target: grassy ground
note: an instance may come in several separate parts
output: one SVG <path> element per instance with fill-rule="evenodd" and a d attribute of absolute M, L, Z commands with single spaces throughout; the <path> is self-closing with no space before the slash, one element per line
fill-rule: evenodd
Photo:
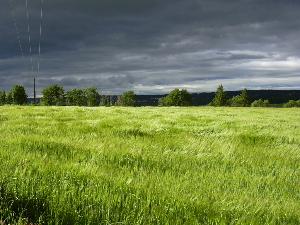
<path fill-rule="evenodd" d="M 200 224 L 300 224 L 300 109 L 294 109 L 208 108 L 92 108 L 0 107 L 0 220 L 13 223 L 56 224 L 120 224 L 136 225 L 159 224 L 165 225 Z"/>

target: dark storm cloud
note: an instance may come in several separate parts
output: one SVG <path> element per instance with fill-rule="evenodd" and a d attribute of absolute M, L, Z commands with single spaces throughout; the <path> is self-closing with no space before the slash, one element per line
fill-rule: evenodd
<path fill-rule="evenodd" d="M 59 83 L 65 85 L 67 89 L 77 87 L 95 86 L 108 93 L 119 93 L 127 89 L 132 89 L 140 93 L 163 93 L 175 87 L 187 88 L 192 91 L 209 91 L 214 89 L 217 84 L 222 83 L 229 89 L 252 88 L 299 88 L 300 54 L 300 2 L 295 0 L 232 0 L 228 1 L 218 0 L 146 0 L 46 0 L 44 6 L 44 31 L 42 41 L 41 73 L 38 79 L 40 89 L 52 83 Z M 22 83 L 30 89 L 32 77 L 30 66 L 25 6 L 23 1 L 11 0 L 3 3 L 0 9 L 0 82 L 1 87 L 7 89 L 14 83 Z M 29 0 L 33 55 L 34 63 L 37 59 L 37 49 L 39 38 L 39 20 L 40 0 Z M 17 43 L 17 34 L 14 24 L 14 14 L 16 19 L 24 53 L 23 58 Z"/>

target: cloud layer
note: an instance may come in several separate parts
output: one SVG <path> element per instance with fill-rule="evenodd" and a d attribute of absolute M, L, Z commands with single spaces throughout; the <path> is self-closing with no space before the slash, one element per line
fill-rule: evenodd
<path fill-rule="evenodd" d="M 96 86 L 105 93 L 118 94 L 125 90 L 132 89 L 141 94 L 164 93 L 175 87 L 184 88 L 194 92 L 211 91 L 221 82 L 229 91 L 246 87 L 250 89 L 300 89 L 300 2 L 295 0 L 232 0 L 228 1 L 218 0 L 108 0 L 91 0 L 87 1 L 77 0 L 45 0 L 44 13 L 41 64 L 41 72 L 37 78 L 40 89 L 50 84 L 57 83 L 64 85 L 66 89 L 77 87 Z M 17 82 L 26 86 L 31 95 L 32 79 L 35 73 L 31 72 L 25 3 L 15 0 L 9 0 L 0 9 L 0 25 L 2 29 L 0 36 L 0 87 L 6 89 Z M 29 0 L 30 20 L 34 66 L 34 71 L 36 71 L 37 49 L 39 40 L 40 0 Z M 20 38 L 21 46 L 17 43 Z"/>

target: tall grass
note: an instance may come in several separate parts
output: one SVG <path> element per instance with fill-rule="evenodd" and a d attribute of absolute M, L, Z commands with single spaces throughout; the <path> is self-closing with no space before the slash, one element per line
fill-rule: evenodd
<path fill-rule="evenodd" d="M 300 111 L 296 109 L 202 108 L 93 108 L 23 107 L 0 107 L 0 219 L 6 223 L 33 224 L 122 224 L 134 225 L 161 224 L 165 225 L 200 224 L 300 224 Z"/>

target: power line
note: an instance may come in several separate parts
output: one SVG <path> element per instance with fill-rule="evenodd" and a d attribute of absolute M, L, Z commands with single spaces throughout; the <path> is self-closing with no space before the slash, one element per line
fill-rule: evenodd
<path fill-rule="evenodd" d="M 36 77 L 39 77 L 40 73 L 41 55 L 41 49 L 43 30 L 44 9 L 43 8 L 44 4 L 44 0 L 40 0 L 40 11 L 39 16 L 40 14 L 39 31 L 39 36 L 37 50 L 37 55 L 36 62 L 33 58 L 33 53 L 34 55 L 32 44 L 31 22 L 31 13 L 30 9 L 29 0 L 25 0 L 26 19 L 27 25 L 27 35 L 28 49 L 28 56 L 30 57 L 31 71 L 33 73 L 35 73 L 34 69 L 35 65 L 34 66 L 35 62 L 37 67 L 36 75 L 33 77 L 34 81 L 34 99 L 36 99 Z M 14 26 L 17 34 L 17 36 L 19 48 L 21 52 L 22 57 L 24 57 L 25 53 L 25 49 L 22 43 L 21 37 L 21 33 L 17 23 L 17 20 L 16 15 L 14 10 L 16 7 L 14 0 L 9 0 L 10 5 L 13 19 Z"/>
<path fill-rule="evenodd" d="M 44 0 L 41 0 L 40 5 L 41 9 L 40 7 L 40 19 L 39 36 L 38 53 L 37 71 L 37 76 L 39 76 L 40 72 L 40 68 L 41 52 L 41 45 L 43 30 L 42 28 L 43 24 L 43 16 L 44 18 L 43 12 L 43 8 Z"/>
<path fill-rule="evenodd" d="M 18 46 L 22 57 L 24 57 L 24 51 L 22 43 L 20 30 L 17 22 L 17 18 L 15 12 L 15 5 L 16 7 L 14 0 L 9 0 L 11 10 L 11 14 L 13 21 L 14 26 L 17 37 Z"/>
<path fill-rule="evenodd" d="M 26 13 L 27 23 L 27 32 L 28 36 L 29 52 L 31 66 L 31 70 L 32 72 L 34 71 L 33 66 L 32 48 L 31 41 L 31 34 L 30 19 L 30 13 L 29 9 L 28 0 L 25 0 Z"/>

